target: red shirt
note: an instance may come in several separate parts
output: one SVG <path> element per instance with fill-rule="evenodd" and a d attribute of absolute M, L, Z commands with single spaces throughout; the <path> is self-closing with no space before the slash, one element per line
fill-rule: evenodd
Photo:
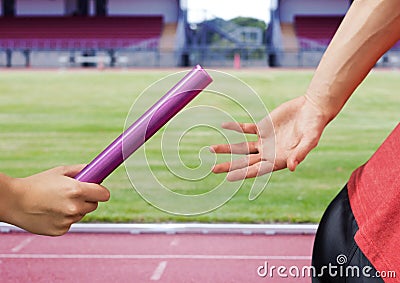
<path fill-rule="evenodd" d="M 396 278 L 382 278 L 386 282 L 399 282 L 400 278 L 400 123 L 397 126 L 367 163 L 353 172 L 348 184 L 348 190 L 351 207 L 360 230 L 355 234 L 355 240 L 360 248 L 376 269 L 380 272 L 396 271 Z"/>

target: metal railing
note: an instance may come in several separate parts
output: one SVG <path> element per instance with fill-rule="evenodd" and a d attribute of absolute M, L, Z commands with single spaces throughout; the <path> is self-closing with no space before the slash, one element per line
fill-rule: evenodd
<path fill-rule="evenodd" d="M 94 67 L 117 67 L 124 68 L 147 67 L 166 67 L 189 66 L 197 64 L 201 64 L 206 67 L 240 67 L 244 68 L 259 67 L 313 68 L 317 66 L 324 52 L 323 49 L 296 50 L 286 51 L 270 50 L 264 47 L 258 47 L 236 48 L 228 47 L 209 46 L 207 47 L 194 47 L 183 50 L 165 50 L 161 51 L 157 48 L 139 48 L 108 50 L 83 50 L 76 49 L 70 50 L 10 50 L 0 49 L 0 67 L 20 67 L 55 68 Z M 377 66 L 391 68 L 400 68 L 400 50 L 390 50 L 378 61 Z"/>

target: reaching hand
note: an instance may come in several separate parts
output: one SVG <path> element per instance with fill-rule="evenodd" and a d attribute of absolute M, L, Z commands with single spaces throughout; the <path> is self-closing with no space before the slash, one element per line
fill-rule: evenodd
<path fill-rule="evenodd" d="M 101 185 L 80 182 L 72 178 L 83 169 L 84 165 L 57 167 L 26 178 L 14 179 L 12 183 L 12 187 L 13 197 L 9 199 L 8 214 L 9 222 L 33 233 L 48 235 L 61 235 L 67 232 L 72 224 L 81 220 L 85 214 L 94 211 L 97 207 L 99 201 L 107 201 L 110 196 L 109 191 Z"/>
<path fill-rule="evenodd" d="M 227 180 L 231 181 L 235 181 L 258 176 L 285 168 L 294 171 L 299 163 L 303 161 L 309 152 L 316 147 L 323 131 L 330 119 L 311 101 L 305 96 L 300 96 L 281 105 L 271 112 L 270 116 L 266 117 L 256 124 L 250 123 L 241 123 L 229 122 L 222 125 L 223 128 L 236 131 L 247 134 L 254 134 L 258 136 L 258 141 L 246 142 L 235 144 L 226 144 L 212 145 L 209 149 L 213 152 L 223 154 L 245 154 L 243 158 L 215 165 L 213 169 L 213 173 L 221 173 L 228 172 Z"/>

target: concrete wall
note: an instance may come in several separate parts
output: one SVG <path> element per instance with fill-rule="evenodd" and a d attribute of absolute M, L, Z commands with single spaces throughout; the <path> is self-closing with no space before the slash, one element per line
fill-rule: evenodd
<path fill-rule="evenodd" d="M 149 0 L 145 1 L 141 0 L 109 0 L 108 5 L 108 15 L 163 15 L 165 23 L 173 22 L 177 22 L 178 18 L 178 9 L 177 0 Z"/>
<path fill-rule="evenodd" d="M 349 7 L 349 1 L 347 0 L 290 0 L 281 0 L 279 4 L 279 13 L 280 21 L 283 22 L 289 23 L 293 22 L 295 15 L 344 15 L 347 11 Z"/>
<path fill-rule="evenodd" d="M 117 15 L 163 15 L 165 23 L 178 22 L 178 0 L 108 0 L 108 15 L 114 16 Z M 76 5 L 74 0 L 16 0 L 16 15 L 42 15 L 59 16 L 67 14 L 71 14 L 71 11 L 74 10 Z M 89 3 L 89 14 L 94 15 L 94 1 L 92 0 Z M 0 15 L 1 13 L 2 5 L 0 5 Z M 0 0 L 0 4 L 5 0 Z"/>
<path fill-rule="evenodd" d="M 34 0 L 36 1 L 28 0 L 16 0 L 16 15 L 49 15 L 53 16 L 55 15 L 59 16 L 60 15 L 64 15 L 65 7 L 64 0 Z M 7 0 L 2 0 L 5 1 Z"/>

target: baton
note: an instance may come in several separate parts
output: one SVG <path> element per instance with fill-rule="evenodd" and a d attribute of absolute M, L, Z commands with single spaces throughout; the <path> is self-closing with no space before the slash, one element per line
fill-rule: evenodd
<path fill-rule="evenodd" d="M 80 181 L 99 184 L 132 154 L 193 99 L 205 88 L 212 82 L 212 79 L 200 65 L 197 65 L 163 96 L 137 120 L 96 157 L 74 178 Z"/>

